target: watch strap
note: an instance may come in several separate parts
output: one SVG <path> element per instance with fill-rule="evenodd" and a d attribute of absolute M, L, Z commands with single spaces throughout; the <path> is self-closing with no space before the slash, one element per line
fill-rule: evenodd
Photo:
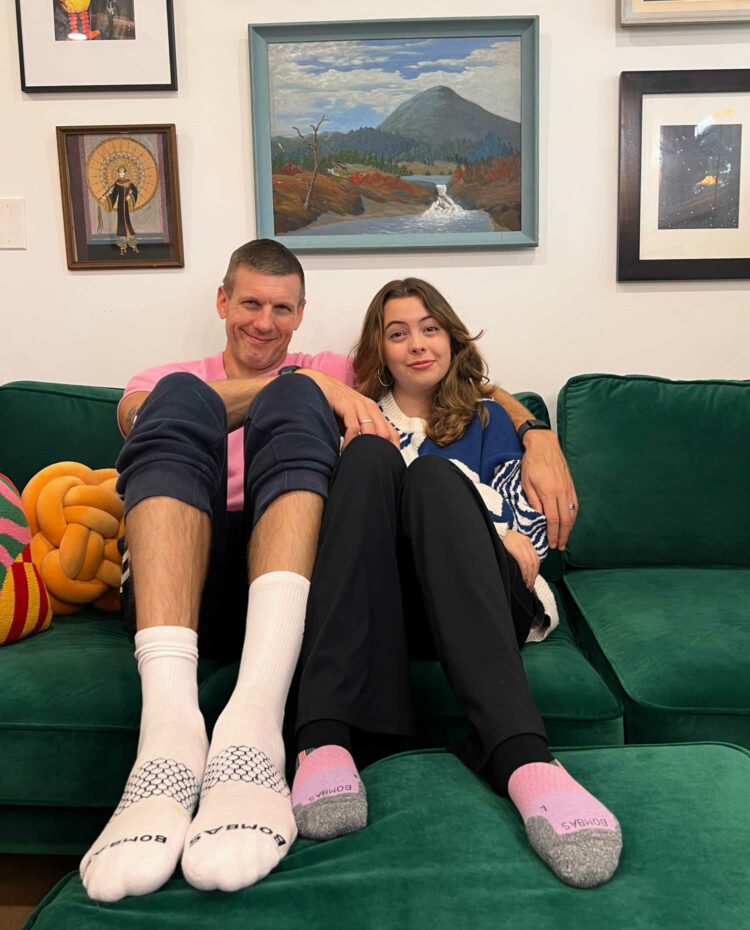
<path fill-rule="evenodd" d="M 517 429 L 517 434 L 520 442 L 522 441 L 525 434 L 530 430 L 551 430 L 551 426 L 542 420 L 532 418 L 524 421 Z"/>

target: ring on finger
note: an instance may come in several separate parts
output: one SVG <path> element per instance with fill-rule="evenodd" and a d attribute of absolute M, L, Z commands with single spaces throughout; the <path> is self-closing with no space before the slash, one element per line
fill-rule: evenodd
<path fill-rule="evenodd" d="M 359 421 L 360 426 L 364 424 L 365 423 L 371 423 L 374 421 L 371 419 L 367 418 Z"/>
<path fill-rule="evenodd" d="M 576 509 L 576 505 L 574 504 L 569 504 L 568 507 L 569 510 L 573 511 Z"/>

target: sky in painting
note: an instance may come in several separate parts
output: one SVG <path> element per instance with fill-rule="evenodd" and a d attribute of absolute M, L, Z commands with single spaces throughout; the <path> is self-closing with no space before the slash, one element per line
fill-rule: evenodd
<path fill-rule="evenodd" d="M 268 43 L 272 135 L 294 136 L 293 125 L 306 128 L 325 114 L 324 131 L 347 131 L 365 126 L 376 127 L 401 104 L 417 94 L 434 86 L 445 85 L 466 99 L 496 114 L 516 121 L 520 121 L 520 39 L 516 37 L 452 37 L 430 39 L 342 40 L 296 43 Z"/>

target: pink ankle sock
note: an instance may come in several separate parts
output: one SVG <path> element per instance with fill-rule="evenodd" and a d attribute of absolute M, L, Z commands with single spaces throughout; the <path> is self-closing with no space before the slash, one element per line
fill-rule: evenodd
<path fill-rule="evenodd" d="M 564 882 L 577 887 L 593 887 L 609 880 L 617 867 L 622 846 L 622 837 L 618 821 L 606 807 L 570 776 L 557 761 L 550 763 L 532 763 L 519 767 L 508 782 L 508 794 L 522 816 L 531 845 L 540 856 Z"/>
<path fill-rule="evenodd" d="M 352 756 L 348 751 L 339 746 L 329 745 L 300 754 L 301 761 L 294 779 L 292 790 L 292 806 L 300 835 L 308 838 L 322 840 L 345 835 L 363 828 L 367 821 L 367 808 L 366 793 Z"/>

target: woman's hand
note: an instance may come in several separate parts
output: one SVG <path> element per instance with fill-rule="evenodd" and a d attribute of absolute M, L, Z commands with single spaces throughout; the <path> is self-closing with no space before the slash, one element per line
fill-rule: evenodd
<path fill-rule="evenodd" d="M 518 532 L 509 529 L 501 541 L 518 564 L 525 584 L 531 591 L 539 571 L 540 560 L 533 545 L 528 537 Z"/>

